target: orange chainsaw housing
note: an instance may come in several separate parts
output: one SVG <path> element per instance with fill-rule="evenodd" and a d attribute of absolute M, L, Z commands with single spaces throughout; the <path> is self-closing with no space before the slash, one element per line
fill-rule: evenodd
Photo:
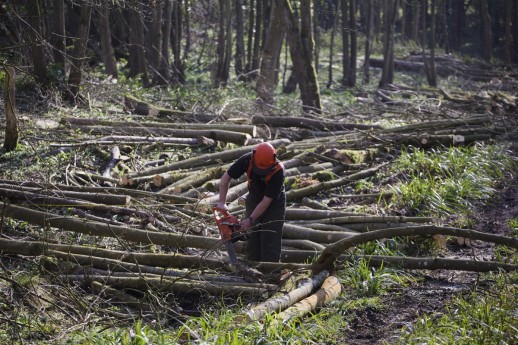
<path fill-rule="evenodd" d="M 236 231 L 240 226 L 240 222 L 225 209 L 222 209 L 217 207 L 213 207 L 214 218 L 218 227 L 221 236 L 223 240 L 228 241 L 232 240 L 232 233 Z"/>

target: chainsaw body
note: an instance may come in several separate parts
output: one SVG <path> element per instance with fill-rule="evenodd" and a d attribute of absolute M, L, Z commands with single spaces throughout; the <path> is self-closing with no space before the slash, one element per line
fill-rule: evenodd
<path fill-rule="evenodd" d="M 232 263 L 237 263 L 237 257 L 232 243 L 234 238 L 233 235 L 239 235 L 240 223 L 237 219 L 228 212 L 228 210 L 216 207 L 213 207 L 213 212 L 215 221 L 218 227 L 219 232 L 222 239 L 225 243 L 229 257 Z"/>

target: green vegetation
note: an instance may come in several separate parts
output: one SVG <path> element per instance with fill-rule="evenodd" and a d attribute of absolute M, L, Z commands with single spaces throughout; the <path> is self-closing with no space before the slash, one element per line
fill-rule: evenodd
<path fill-rule="evenodd" d="M 488 275 L 487 279 L 495 282 L 488 287 L 481 286 L 465 296 L 459 296 L 453 300 L 442 314 L 428 315 L 421 315 L 415 323 L 403 329 L 397 343 L 406 345 L 413 344 L 464 344 L 468 345 L 475 344 L 483 345 L 490 344 L 516 344 L 518 340 L 518 316 L 517 312 L 518 298 L 518 276 L 514 274 L 500 274 Z"/>
<path fill-rule="evenodd" d="M 453 147 L 448 149 L 427 151 L 421 149 L 403 150 L 401 154 L 394 162 L 392 172 L 398 176 L 399 183 L 393 186 L 396 196 L 391 203 L 393 208 L 406 208 L 413 214 L 445 218 L 455 214 L 469 214 L 470 210 L 493 195 L 495 186 L 504 179 L 507 173 L 513 171 L 517 165 L 501 146 L 493 145 L 475 145 L 467 147 Z"/>

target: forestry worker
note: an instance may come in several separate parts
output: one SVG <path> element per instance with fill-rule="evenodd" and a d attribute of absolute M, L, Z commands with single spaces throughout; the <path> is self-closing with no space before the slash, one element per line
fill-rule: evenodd
<path fill-rule="evenodd" d="M 246 172 L 248 180 L 248 193 L 246 199 L 245 217 L 240 223 L 243 230 L 248 229 L 248 239 L 246 243 L 246 259 L 252 261 L 280 262 L 281 252 L 282 229 L 284 224 L 286 204 L 284 185 L 285 170 L 283 164 L 278 160 L 275 148 L 269 143 L 265 142 L 257 145 L 252 151 L 240 157 L 222 176 L 219 188 L 219 200 L 218 207 L 226 209 L 226 199 L 231 179 L 237 179 Z"/>

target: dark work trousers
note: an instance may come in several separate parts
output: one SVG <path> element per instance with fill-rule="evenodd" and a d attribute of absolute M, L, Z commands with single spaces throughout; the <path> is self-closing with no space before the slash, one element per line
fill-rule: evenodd
<path fill-rule="evenodd" d="M 282 232 L 285 216 L 286 201 L 283 193 L 282 199 L 274 200 L 261 217 L 254 221 L 253 227 L 249 233 L 249 238 L 246 245 L 246 256 L 248 261 L 279 262 L 281 257 L 282 237 Z M 245 216 L 248 217 L 253 211 L 257 205 L 261 200 L 248 193 L 246 200 L 246 207 Z"/>

